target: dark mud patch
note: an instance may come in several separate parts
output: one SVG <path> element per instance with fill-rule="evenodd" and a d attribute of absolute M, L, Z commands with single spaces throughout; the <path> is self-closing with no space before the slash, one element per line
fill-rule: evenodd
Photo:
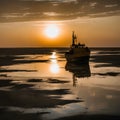
<path fill-rule="evenodd" d="M 40 90 L 41 95 L 42 94 L 53 95 L 61 95 L 70 94 L 71 93 L 69 89 L 56 89 L 54 90 Z M 39 90 L 38 91 L 39 93 Z M 36 90 L 36 92 L 37 92 L 37 91 Z"/>
<path fill-rule="evenodd" d="M 43 79 L 30 79 L 26 82 L 43 82 Z"/>
<path fill-rule="evenodd" d="M 60 98 L 64 95 L 70 94 L 71 93 L 70 91 L 65 89 L 49 90 L 34 90 L 30 88 L 29 89 L 25 89 L 19 90 L 13 89 L 10 91 L 6 91 L 0 90 L 0 106 L 8 107 L 9 106 L 14 106 L 19 107 L 30 108 L 37 107 L 42 108 L 46 108 L 57 107 L 58 105 L 62 105 L 78 102 L 83 102 L 80 100 L 66 100 L 66 99 L 64 100 Z M 56 97 L 57 95 L 59 97 Z M 56 96 L 54 96 L 55 94 Z"/>
<path fill-rule="evenodd" d="M 102 63 L 104 64 L 94 66 L 97 67 L 111 67 L 115 66 L 116 67 L 120 67 L 120 55 L 115 55 L 111 54 L 113 55 L 105 55 L 95 56 L 91 56 L 92 59 L 90 60 L 93 62 L 98 63 Z"/>
<path fill-rule="evenodd" d="M 44 114 L 48 114 L 48 112 L 43 112 L 31 113 L 27 113 L 27 114 L 22 112 L 16 111 L 11 111 L 6 108 L 0 108 L 0 119 L 3 120 L 42 120 L 41 116 Z"/>
<path fill-rule="evenodd" d="M 0 72 L 36 72 L 36 70 L 10 70 L 4 69 L 0 69 Z"/>
<path fill-rule="evenodd" d="M 61 118 L 55 120 L 120 120 L 120 115 L 103 115 L 105 114 L 101 115 L 93 115 L 81 114 L 83 115 L 79 114 L 81 115 L 72 116 Z"/>
<path fill-rule="evenodd" d="M 0 87 L 12 86 L 16 84 L 12 83 L 12 80 L 6 79 L 0 79 Z"/>
<path fill-rule="evenodd" d="M 93 73 L 93 75 L 97 75 L 104 76 L 119 76 L 120 74 L 120 72 L 109 72 L 105 73 Z"/>
<path fill-rule="evenodd" d="M 0 74 L 0 77 L 8 77 L 7 74 Z"/>
<path fill-rule="evenodd" d="M 0 66 L 6 66 L 18 64 L 23 64 L 32 63 L 43 62 L 47 62 L 50 60 L 34 60 L 30 59 L 26 60 L 24 58 L 26 57 L 13 56 L 14 55 L 10 56 L 0 56 Z"/>
<path fill-rule="evenodd" d="M 60 80 L 56 79 L 48 79 L 47 82 L 50 83 L 55 83 L 60 84 L 69 83 L 69 81 Z"/>
<path fill-rule="evenodd" d="M 31 87 L 33 87 L 33 85 L 29 84 L 17 84 L 13 86 L 12 89 L 19 90 L 23 89 L 27 89 Z"/>

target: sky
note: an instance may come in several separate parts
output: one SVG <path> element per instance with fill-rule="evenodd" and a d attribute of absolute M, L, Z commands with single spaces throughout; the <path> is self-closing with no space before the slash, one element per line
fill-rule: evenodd
<path fill-rule="evenodd" d="M 92 47 L 120 47 L 120 0 L 0 0 L 0 47 L 56 47 L 66 47 L 70 46 L 71 42 L 71 36 L 73 30 L 76 34 L 78 39 L 78 42 L 85 43 L 87 46 Z M 48 31 L 49 26 L 55 26 L 58 33 L 57 33 L 55 37 L 51 37 L 44 31 Z M 51 34 L 55 34 L 55 29 L 50 29 L 49 33 Z M 54 33 L 51 32 L 53 31 Z"/>

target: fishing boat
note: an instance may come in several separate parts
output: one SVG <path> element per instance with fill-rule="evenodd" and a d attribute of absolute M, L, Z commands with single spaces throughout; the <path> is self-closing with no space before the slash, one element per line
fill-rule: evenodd
<path fill-rule="evenodd" d="M 68 62 L 88 62 L 90 57 L 90 49 L 84 44 L 79 43 L 81 42 L 77 43 L 77 37 L 74 32 L 73 30 L 72 37 L 72 45 L 71 43 L 69 51 L 65 53 L 65 57 Z"/>

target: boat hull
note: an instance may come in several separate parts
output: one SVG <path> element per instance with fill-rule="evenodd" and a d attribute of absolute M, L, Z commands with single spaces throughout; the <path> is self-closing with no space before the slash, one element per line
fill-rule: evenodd
<path fill-rule="evenodd" d="M 71 55 L 67 55 L 66 53 L 65 57 L 68 62 L 72 62 L 85 63 L 89 62 L 89 60 L 90 56 L 79 56 L 75 57 Z"/>

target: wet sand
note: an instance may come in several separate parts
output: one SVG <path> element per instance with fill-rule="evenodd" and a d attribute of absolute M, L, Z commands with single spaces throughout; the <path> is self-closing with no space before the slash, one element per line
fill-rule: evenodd
<path fill-rule="evenodd" d="M 55 119 L 58 120 L 119 120 L 120 118 L 120 116 L 106 115 L 101 115 L 103 114 L 99 115 L 89 115 L 83 114 L 85 115 L 79 115 L 68 117 L 61 118 L 59 119 Z"/>
<path fill-rule="evenodd" d="M 59 90 L 49 91 L 45 90 L 41 91 L 32 90 L 28 87 L 31 87 L 31 85 L 26 85 L 22 84 L 24 85 L 17 85 L 14 87 L 11 88 L 14 89 L 10 92 L 6 91 L 1 91 L 0 89 L 0 106 L 2 106 L 0 109 L 0 119 L 3 120 L 10 120 L 8 119 L 17 120 L 34 120 L 44 120 L 41 115 L 50 114 L 49 112 L 41 112 L 29 113 L 25 113 L 21 111 L 10 111 L 12 110 L 8 109 L 8 106 L 20 107 L 28 108 L 32 108 L 36 107 L 41 108 L 51 108 L 56 107 L 59 105 L 63 105 L 78 102 L 82 102 L 82 100 L 77 100 L 77 97 L 76 100 L 60 100 L 60 96 L 57 95 L 70 94 L 69 93 L 69 90 Z M 94 114 L 90 115 L 86 113 L 81 113 L 83 114 L 73 116 L 65 117 L 63 117 L 55 120 L 102 120 L 119 120 L 120 118 L 120 116 L 118 115 L 114 115 Z M 48 96 L 51 95 L 56 95 L 58 96 L 52 97 Z M 5 86 L 7 86 L 6 84 Z"/>
<path fill-rule="evenodd" d="M 68 95 L 68 96 L 73 94 L 72 90 L 68 88 L 64 89 L 65 88 L 60 88 L 57 86 L 68 86 L 70 85 L 70 81 L 68 78 L 63 80 L 63 79 L 52 77 L 37 78 L 31 77 L 31 73 L 34 73 L 39 71 L 35 69 L 30 70 L 22 69 L 13 69 L 3 68 L 4 66 L 6 67 L 10 66 L 19 65 L 23 66 L 27 64 L 42 63 L 50 63 L 50 59 L 36 59 L 37 57 L 33 59 L 29 58 L 30 57 L 18 56 L 19 55 L 26 55 L 43 54 L 47 55 L 51 54 L 52 50 L 50 52 L 47 48 L 44 52 L 37 49 L 26 49 L 27 51 L 26 53 L 24 49 L 17 49 L 16 53 L 13 49 L 1 49 L 0 52 L 0 106 L 0 120 L 9 120 L 7 119 L 18 120 L 43 120 L 47 120 L 41 116 L 50 114 L 50 111 L 46 112 L 48 108 L 59 108 L 59 106 L 63 106 L 75 103 L 83 103 L 82 94 L 81 97 L 76 96 L 72 98 L 66 97 L 68 98 L 64 98 L 64 96 Z M 119 52 L 109 52 L 111 51 L 105 52 L 103 51 L 98 53 L 100 54 L 91 56 L 91 58 L 90 62 L 99 63 L 104 63 L 102 64 L 95 64 L 93 68 L 113 67 L 120 67 L 120 59 Z M 66 117 L 55 118 L 55 119 L 60 120 L 91 120 L 116 120 L 120 119 L 120 115 L 100 114 L 94 113 L 90 114 L 86 112 L 82 112 L 82 115 L 81 113 L 79 114 Z M 85 77 L 96 76 L 96 75 L 104 77 L 108 76 L 111 77 L 117 77 L 120 75 L 120 71 L 116 72 L 114 71 L 110 72 L 96 73 L 92 72 L 92 75 L 90 72 L 90 68 L 87 72 L 82 71 L 82 74 L 78 71 L 74 73 L 74 70 L 70 71 L 78 77 Z M 20 74 L 25 73 L 29 74 L 30 78 L 25 78 L 25 81 L 23 78 L 15 79 L 17 78 L 12 78 L 8 73 L 13 73 Z M 37 109 L 41 109 L 43 110 L 37 112 L 29 113 L 25 113 L 26 109 L 33 109 L 33 108 Z M 59 58 L 58 62 L 62 62 L 64 58 L 63 54 L 66 49 L 63 49 L 63 51 L 59 52 L 61 54 Z M 89 109 L 87 105 L 85 109 Z M 20 108 L 20 110 L 16 110 L 16 108 Z M 24 107 L 25 111 L 21 111 Z M 115 95 L 118 95 L 117 91 Z M 109 99 L 112 96 L 108 96 Z M 13 110 L 11 110 L 11 107 L 13 107 Z M 60 69 L 66 69 L 64 68 L 60 67 L 62 68 Z M 106 54 L 110 54 L 111 55 L 106 55 Z M 78 76 L 76 75 L 79 74 Z"/>
<path fill-rule="evenodd" d="M 26 107 L 30 107 L 28 108 L 35 107 L 45 108 L 48 107 L 56 107 L 57 105 L 61 105 L 68 104 L 74 102 L 79 102 L 82 100 L 64 100 L 58 98 L 61 98 L 61 95 L 68 94 L 70 94 L 70 90 L 68 89 L 63 89 L 47 90 L 37 90 L 33 88 L 31 88 L 35 85 L 33 84 L 29 84 L 25 83 L 27 84 L 12 83 L 12 80 L 6 80 L 6 79 L 4 80 L 0 79 L 0 87 L 4 87 L 8 86 L 10 87 L 8 91 L 0 90 L 0 106 L 9 106 Z M 28 80 L 29 82 L 32 81 L 31 82 L 34 80 Z M 36 81 L 36 80 L 33 82 L 39 82 L 38 80 Z M 57 95 L 55 96 L 50 96 L 52 95 Z"/>
<path fill-rule="evenodd" d="M 0 79 L 0 87 L 8 87 L 8 89 L 6 90 L 0 90 L 0 99 L 0 119 L 3 120 L 11 119 L 14 120 L 34 120 L 32 119 L 38 120 L 42 120 L 41 115 L 46 114 L 50 114 L 47 112 L 40 112 L 32 114 L 28 113 L 29 114 L 24 114 L 24 112 L 14 111 L 9 110 L 8 108 L 12 106 L 16 107 L 25 108 L 54 108 L 60 105 L 63 105 L 77 102 L 81 102 L 83 101 L 79 99 L 73 100 L 67 100 L 61 99 L 61 95 L 69 94 L 71 93 L 69 89 L 64 89 L 46 90 L 37 90 L 33 88 L 31 88 L 35 85 L 31 83 L 34 83 L 41 82 L 44 80 L 34 79 L 27 80 L 32 84 L 27 84 L 12 83 L 12 80 L 2 79 Z M 64 82 L 59 82 L 59 80 L 54 80 L 50 82 L 50 80 L 46 81 L 52 83 L 62 83 Z"/>

